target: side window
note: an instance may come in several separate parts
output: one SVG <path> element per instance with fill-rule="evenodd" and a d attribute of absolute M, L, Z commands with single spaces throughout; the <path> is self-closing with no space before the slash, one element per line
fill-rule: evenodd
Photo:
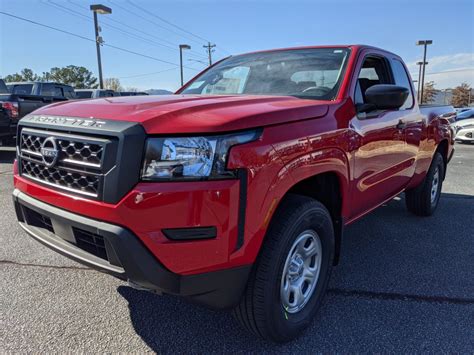
<path fill-rule="evenodd" d="M 52 96 L 57 97 L 62 97 L 60 98 L 64 97 L 63 88 L 58 86 L 55 86 L 54 89 L 54 95 Z"/>
<path fill-rule="evenodd" d="M 412 107 L 414 102 L 413 94 L 411 88 L 409 77 L 403 64 L 398 59 L 393 59 L 391 62 L 392 66 L 392 70 L 395 82 L 395 84 L 404 87 L 408 89 L 410 93 L 407 99 L 400 109 L 401 110 L 408 109 Z"/>
<path fill-rule="evenodd" d="M 391 78 L 388 67 L 386 59 L 380 57 L 372 56 L 368 56 L 364 61 L 361 69 L 359 73 L 356 86 L 355 99 L 355 104 L 365 104 L 365 91 L 370 87 L 374 85 L 381 84 L 391 84 Z"/>
<path fill-rule="evenodd" d="M 13 85 L 8 85 L 9 90 L 14 94 L 19 94 L 30 95 L 32 94 L 33 86 L 32 84 L 20 84 L 22 85 L 17 85 L 11 86 Z"/>
<path fill-rule="evenodd" d="M 46 96 L 54 96 L 55 92 L 55 89 L 54 84 L 42 84 L 41 91 L 41 95 Z"/>
<path fill-rule="evenodd" d="M 69 99 L 73 99 L 75 98 L 75 94 L 73 89 L 69 87 L 64 87 L 64 91 L 65 97 Z"/>

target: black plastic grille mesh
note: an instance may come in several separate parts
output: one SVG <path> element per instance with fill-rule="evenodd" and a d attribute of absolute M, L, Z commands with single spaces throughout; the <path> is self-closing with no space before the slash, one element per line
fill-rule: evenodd
<path fill-rule="evenodd" d="M 22 175 L 27 175 L 33 178 L 68 189 L 74 190 L 86 194 L 94 196 L 98 196 L 100 178 L 96 175 L 69 171 L 58 167 L 53 167 L 49 168 L 41 164 L 29 161 L 23 160 L 21 165 L 22 169 Z"/>
<path fill-rule="evenodd" d="M 108 260 L 107 255 L 104 238 L 102 236 L 95 234 L 89 232 L 78 228 L 73 227 L 74 236 L 75 238 L 77 247 L 94 255 L 98 257 L 103 259 Z"/>

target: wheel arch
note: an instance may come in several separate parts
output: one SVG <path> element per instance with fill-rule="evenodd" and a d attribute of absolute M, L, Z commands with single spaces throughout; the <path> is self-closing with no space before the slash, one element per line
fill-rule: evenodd
<path fill-rule="evenodd" d="M 338 263 L 341 249 L 343 230 L 345 222 L 344 216 L 347 215 L 349 190 L 349 165 L 346 156 L 341 150 L 335 148 L 333 149 L 326 149 L 317 155 L 316 160 L 314 153 L 302 156 L 296 160 L 285 165 L 285 174 L 281 175 L 291 179 L 283 179 L 287 181 L 285 188 L 280 191 L 280 196 L 276 200 L 278 201 L 269 220 L 268 226 L 272 222 L 276 212 L 288 194 L 296 194 L 313 198 L 322 203 L 328 210 L 333 221 L 335 241 L 335 252 L 334 265 Z M 297 163 L 304 161 L 304 165 Z"/>

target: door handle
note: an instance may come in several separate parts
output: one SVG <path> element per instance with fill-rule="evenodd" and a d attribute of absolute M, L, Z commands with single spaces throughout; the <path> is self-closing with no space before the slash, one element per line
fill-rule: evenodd
<path fill-rule="evenodd" d="M 398 130 L 402 130 L 402 129 L 406 128 L 406 124 L 403 120 L 399 120 L 398 125 L 397 123 L 396 127 Z"/>

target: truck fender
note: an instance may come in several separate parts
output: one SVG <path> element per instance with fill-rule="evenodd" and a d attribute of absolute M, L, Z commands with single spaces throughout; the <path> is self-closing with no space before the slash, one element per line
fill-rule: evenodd
<path fill-rule="evenodd" d="M 349 194 L 349 162 L 344 152 L 337 148 L 325 148 L 301 155 L 285 164 L 275 177 L 271 184 L 264 200 L 261 206 L 261 214 L 265 216 L 259 231 L 255 231 L 255 235 L 265 235 L 267 229 L 277 209 L 285 195 L 292 192 L 293 188 L 303 181 L 324 174 L 333 174 L 338 178 L 339 190 L 341 200 L 339 204 L 341 208 L 336 213 L 329 208 L 333 219 L 336 240 L 335 263 L 337 263 L 339 257 L 342 239 L 342 234 L 344 222 L 344 216 L 347 216 L 348 208 L 347 202 Z M 313 196 L 312 192 L 308 190 L 308 196 Z M 319 201 L 323 203 L 326 201 Z"/>

